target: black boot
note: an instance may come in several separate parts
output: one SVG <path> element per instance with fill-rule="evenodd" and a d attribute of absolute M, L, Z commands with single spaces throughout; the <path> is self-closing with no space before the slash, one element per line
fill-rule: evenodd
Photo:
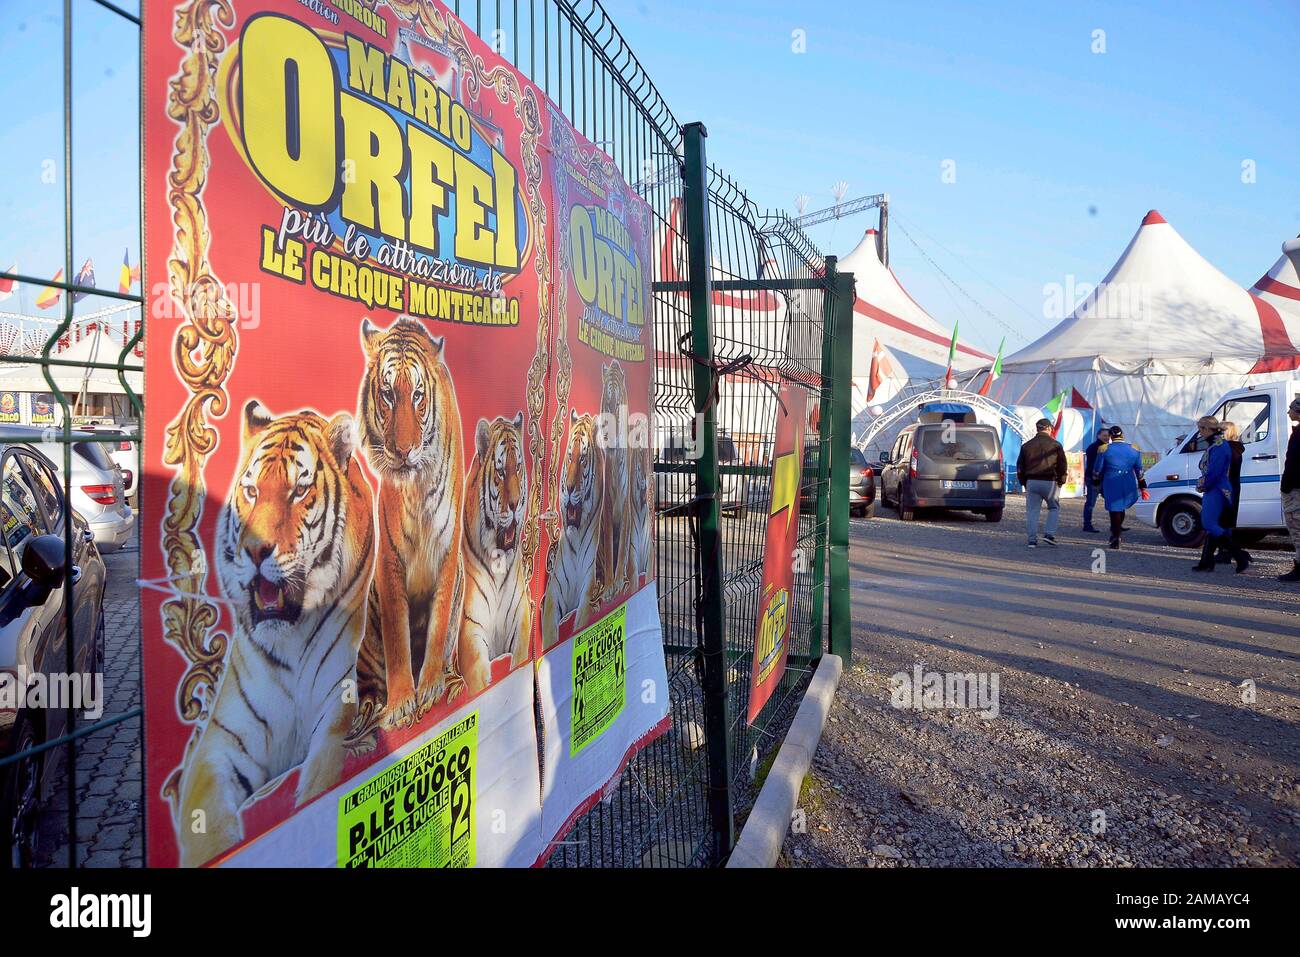
<path fill-rule="evenodd" d="M 1300 559 L 1296 559 L 1293 568 L 1290 572 L 1277 576 L 1277 580 L 1285 582 L 1300 582 Z"/>
<path fill-rule="evenodd" d="M 1230 561 L 1234 563 L 1238 574 L 1244 571 L 1252 562 L 1252 556 L 1233 541 L 1233 529 L 1229 529 L 1221 541 Z"/>
<path fill-rule="evenodd" d="M 1199 563 L 1192 567 L 1192 571 L 1205 572 L 1215 571 L 1214 553 L 1220 539 L 1211 536 L 1207 533 L 1206 537 L 1203 543 L 1201 557 Z"/>

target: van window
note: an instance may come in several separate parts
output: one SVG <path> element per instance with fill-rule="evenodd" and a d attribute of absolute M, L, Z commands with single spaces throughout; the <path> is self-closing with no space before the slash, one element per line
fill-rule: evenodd
<path fill-rule="evenodd" d="M 930 429 L 923 433 L 920 447 L 922 454 L 931 459 L 963 461 L 988 461 L 997 457 L 997 446 L 993 434 L 987 430 L 951 429 Z"/>
<path fill-rule="evenodd" d="M 1270 436 L 1271 422 L 1271 401 L 1269 396 L 1262 394 L 1238 397 L 1227 401 L 1214 411 L 1213 416 L 1221 421 L 1235 423 L 1240 431 L 1240 441 L 1244 444 L 1250 444 L 1266 440 Z M 1202 452 L 1208 447 L 1208 442 L 1193 431 L 1182 448 L 1183 453 Z"/>

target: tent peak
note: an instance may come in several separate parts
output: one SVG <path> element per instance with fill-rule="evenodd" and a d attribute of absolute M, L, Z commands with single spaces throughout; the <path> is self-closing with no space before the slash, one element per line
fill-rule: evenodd
<path fill-rule="evenodd" d="M 1167 222 L 1164 217 L 1160 214 L 1158 210 L 1152 209 L 1145 216 L 1141 224 L 1143 226 L 1158 224 L 1166 224 Z"/>

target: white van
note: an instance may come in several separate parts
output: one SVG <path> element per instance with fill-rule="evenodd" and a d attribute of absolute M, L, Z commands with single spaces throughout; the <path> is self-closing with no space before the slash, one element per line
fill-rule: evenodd
<path fill-rule="evenodd" d="M 1291 401 L 1300 391 L 1300 378 L 1241 388 L 1227 393 L 1209 414 L 1218 419 L 1237 423 L 1245 449 L 1241 469 L 1241 495 L 1237 523 L 1243 540 L 1257 539 L 1271 532 L 1284 530 L 1280 497 L 1280 476 L 1292 428 L 1286 412 Z M 1197 435 L 1193 426 L 1174 448 L 1145 472 L 1151 499 L 1135 504 L 1139 520 L 1160 528 L 1167 543 L 1185 547 L 1198 546 L 1204 538 L 1200 518 L 1201 502 L 1196 487 L 1200 474 L 1199 463 L 1207 445 Z"/>

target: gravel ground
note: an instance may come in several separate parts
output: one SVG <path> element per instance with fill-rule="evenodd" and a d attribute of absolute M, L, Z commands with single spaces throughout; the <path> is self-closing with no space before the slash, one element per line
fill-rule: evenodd
<path fill-rule="evenodd" d="M 953 512 L 903 524 L 890 509 L 868 521 L 854 521 L 850 546 L 855 646 L 801 799 L 801 811 L 782 852 L 786 866 L 1293 866 L 1300 862 L 1300 589 L 1273 580 L 1292 560 L 1283 538 L 1271 538 L 1252 549 L 1258 562 L 1241 576 L 1224 566 L 1210 576 L 1190 572 L 1197 554 L 1166 547 L 1155 530 L 1135 528 L 1118 552 L 1105 550 L 1105 538 L 1081 533 L 1080 502 L 1064 502 L 1060 548 L 1026 549 L 1022 498 L 1012 496 L 1001 525 Z M 971 710 L 894 708 L 890 676 L 919 666 L 925 671 L 997 674 L 998 712 L 988 719 Z"/>

